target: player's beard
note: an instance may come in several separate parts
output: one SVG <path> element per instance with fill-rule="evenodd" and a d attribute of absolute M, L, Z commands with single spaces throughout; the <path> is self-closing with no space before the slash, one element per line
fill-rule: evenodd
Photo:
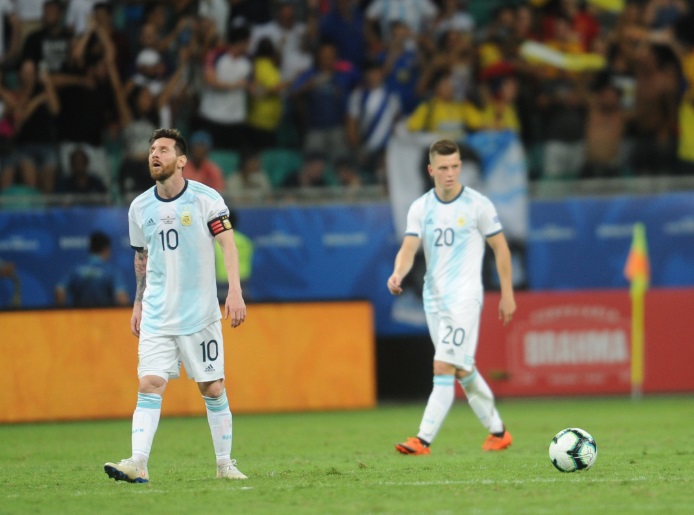
<path fill-rule="evenodd" d="M 149 169 L 150 175 L 152 179 L 158 182 L 163 182 L 169 178 L 175 173 L 176 169 L 176 163 L 175 161 L 166 165 L 160 165 L 159 169 L 155 170 L 150 162 Z"/>

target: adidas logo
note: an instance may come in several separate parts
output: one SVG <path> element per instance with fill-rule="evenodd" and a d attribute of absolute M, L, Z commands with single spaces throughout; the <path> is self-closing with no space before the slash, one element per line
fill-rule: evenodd
<path fill-rule="evenodd" d="M 210 372 L 214 372 L 215 370 L 211 363 L 205 368 L 204 372 L 208 373 Z"/>
<path fill-rule="evenodd" d="M 151 217 L 146 224 L 147 227 L 153 226 L 157 224 L 155 222 Z"/>
<path fill-rule="evenodd" d="M 455 353 L 453 349 L 448 349 L 446 353 L 446 354 L 450 355 L 454 355 Z"/>
<path fill-rule="evenodd" d="M 435 222 L 432 221 L 434 220 L 430 218 L 426 220 L 425 225 L 431 225 Z"/>

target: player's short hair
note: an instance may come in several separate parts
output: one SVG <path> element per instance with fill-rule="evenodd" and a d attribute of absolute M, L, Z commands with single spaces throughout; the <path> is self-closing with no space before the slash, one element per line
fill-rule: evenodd
<path fill-rule="evenodd" d="M 454 141 L 443 139 L 435 142 L 430 146 L 429 151 L 429 158 L 430 164 L 436 155 L 445 155 L 443 156 L 452 155 L 458 153 L 460 156 L 460 150 L 458 146 Z"/>
<path fill-rule="evenodd" d="M 92 254 L 99 254 L 103 251 L 107 249 L 111 246 L 110 238 L 104 233 L 100 231 L 95 231 L 90 235 L 89 246 L 89 252 Z"/>
<path fill-rule="evenodd" d="M 153 131 L 149 141 L 150 145 L 158 139 L 163 138 L 173 139 L 175 143 L 174 147 L 178 155 L 187 155 L 188 147 L 186 141 L 178 129 L 166 128 L 160 128 Z"/>

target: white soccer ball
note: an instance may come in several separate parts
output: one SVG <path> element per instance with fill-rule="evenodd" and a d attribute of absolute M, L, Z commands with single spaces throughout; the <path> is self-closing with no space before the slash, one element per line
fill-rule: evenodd
<path fill-rule="evenodd" d="M 552 463 L 560 472 L 573 472 L 588 469 L 595 463 L 597 456 L 597 446 L 593 437 L 587 432 L 579 428 L 568 428 L 559 432 L 552 440 L 549 447 L 549 456 Z"/>

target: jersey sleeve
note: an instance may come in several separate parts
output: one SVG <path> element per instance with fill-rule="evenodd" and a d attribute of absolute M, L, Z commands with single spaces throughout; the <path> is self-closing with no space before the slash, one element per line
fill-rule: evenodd
<path fill-rule="evenodd" d="M 142 250 L 146 247 L 144 235 L 137 211 L 132 203 L 128 212 L 129 234 L 130 244 L 133 249 L 138 250 Z"/>
<path fill-rule="evenodd" d="M 229 209 L 226 205 L 221 195 L 217 194 L 207 202 L 205 208 L 208 228 L 213 237 L 225 231 L 233 229 L 233 228 L 229 219 Z"/>
<path fill-rule="evenodd" d="M 478 227 L 482 235 L 487 238 L 499 233 L 503 230 L 499 217 L 494 206 L 490 200 L 485 197 L 481 203 L 478 219 Z"/>
<path fill-rule="evenodd" d="M 415 236 L 421 239 L 422 235 L 422 201 L 416 201 L 411 206 L 408 212 L 406 229 L 405 234 L 407 236 Z"/>

